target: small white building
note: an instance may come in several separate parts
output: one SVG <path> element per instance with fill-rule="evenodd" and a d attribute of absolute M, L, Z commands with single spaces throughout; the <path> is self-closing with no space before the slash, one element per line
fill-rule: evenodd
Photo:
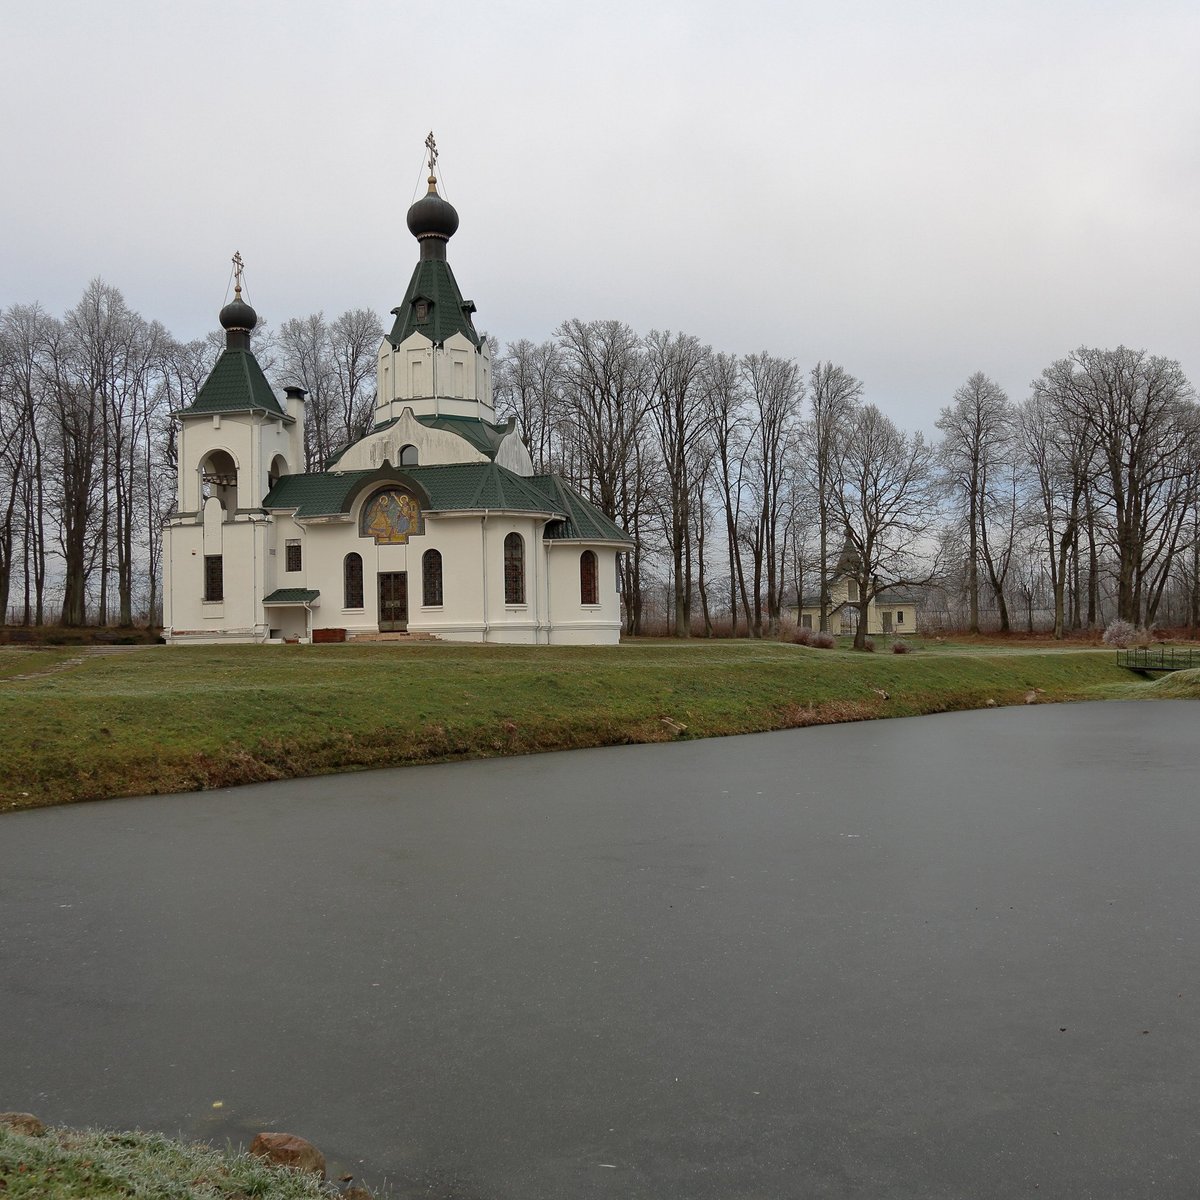
<path fill-rule="evenodd" d="M 249 347 L 257 314 L 241 297 L 240 278 L 234 300 L 220 311 L 227 346 L 192 405 L 179 414 L 177 508 L 164 527 L 164 634 L 168 641 L 337 640 L 405 631 L 464 641 L 528 643 L 617 643 L 621 627 L 616 555 L 631 544 L 622 530 L 558 476 L 536 474 L 515 422 L 498 423 L 493 402 L 489 348 L 473 326 L 474 304 L 463 300 L 445 253 L 459 220 L 455 208 L 439 196 L 431 162 L 428 192 L 408 212 L 408 226 L 420 246 L 419 262 L 378 355 L 377 405 L 374 428 L 317 473 L 304 473 L 304 391 L 289 387 L 280 402 Z"/>

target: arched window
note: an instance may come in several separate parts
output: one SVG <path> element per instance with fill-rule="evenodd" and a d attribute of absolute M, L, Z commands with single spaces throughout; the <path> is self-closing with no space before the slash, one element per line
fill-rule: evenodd
<path fill-rule="evenodd" d="M 520 535 L 514 532 L 506 536 L 504 543 L 504 576 L 505 604 L 525 604 L 524 542 Z"/>
<path fill-rule="evenodd" d="M 282 477 L 289 473 L 286 460 L 282 455 L 276 454 L 272 460 L 268 473 L 268 491 L 274 487 Z"/>
<path fill-rule="evenodd" d="M 443 602 L 443 582 L 442 557 L 439 551 L 435 549 L 429 549 L 422 555 L 423 602 L 424 606 L 441 606 Z"/>
<path fill-rule="evenodd" d="M 408 444 L 401 447 L 399 457 L 399 464 L 405 466 L 414 466 L 419 465 L 419 455 L 417 447 L 411 444 Z"/>
<path fill-rule="evenodd" d="M 345 556 L 344 563 L 344 607 L 348 609 L 364 608 L 363 559 L 358 553 L 350 553 Z"/>
<path fill-rule="evenodd" d="M 586 550 L 581 553 L 580 564 L 580 602 L 584 605 L 595 605 L 599 604 L 598 591 L 598 565 L 596 553 L 590 550 Z"/>

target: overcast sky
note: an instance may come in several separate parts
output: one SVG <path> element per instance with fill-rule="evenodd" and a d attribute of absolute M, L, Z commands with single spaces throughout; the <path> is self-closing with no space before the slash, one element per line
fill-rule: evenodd
<path fill-rule="evenodd" d="M 436 131 L 444 192 L 462 217 L 449 257 L 479 326 L 504 341 L 547 338 L 562 319 L 622 318 L 639 330 L 686 330 L 721 350 L 836 360 L 865 381 L 867 397 L 904 425 L 927 429 L 969 373 L 983 369 L 1020 400 L 1041 368 L 1079 344 L 1140 346 L 1178 360 L 1200 385 L 1200 6 L 1193 1 L 823 2 L 554 3 L 168 2 L 0 2 L 0 109 L 4 114 L 4 185 L 0 190 L 0 305 L 36 301 L 61 316 L 95 275 L 120 288 L 132 307 L 187 339 L 215 328 L 235 248 L 245 257 L 249 297 L 266 320 L 367 306 L 385 318 L 402 297 L 417 253 L 403 216 L 424 187 L 423 138 Z"/>

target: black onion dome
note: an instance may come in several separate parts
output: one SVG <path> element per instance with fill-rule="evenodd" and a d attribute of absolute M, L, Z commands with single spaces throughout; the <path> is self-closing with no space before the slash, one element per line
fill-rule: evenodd
<path fill-rule="evenodd" d="M 429 189 L 427 194 L 411 206 L 407 214 L 407 225 L 413 236 L 419 240 L 426 238 L 435 238 L 446 240 L 453 236 L 459 225 L 459 216 L 454 206 L 437 194 L 435 177 L 431 175 L 429 179 Z"/>
<path fill-rule="evenodd" d="M 221 309 L 219 315 L 219 322 L 226 331 L 233 331 L 237 330 L 248 331 L 253 330 L 257 322 L 257 315 L 254 309 L 247 303 L 242 300 L 239 287 L 235 291 L 235 299 Z"/>

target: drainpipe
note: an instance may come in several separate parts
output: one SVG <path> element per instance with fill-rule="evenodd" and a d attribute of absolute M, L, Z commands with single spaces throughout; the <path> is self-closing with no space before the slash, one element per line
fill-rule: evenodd
<path fill-rule="evenodd" d="M 488 514 L 486 509 L 481 517 L 481 542 L 482 576 L 483 618 L 482 627 L 483 639 L 486 643 L 489 630 L 488 611 L 488 578 L 487 563 L 488 559 L 486 539 L 486 522 Z"/>

